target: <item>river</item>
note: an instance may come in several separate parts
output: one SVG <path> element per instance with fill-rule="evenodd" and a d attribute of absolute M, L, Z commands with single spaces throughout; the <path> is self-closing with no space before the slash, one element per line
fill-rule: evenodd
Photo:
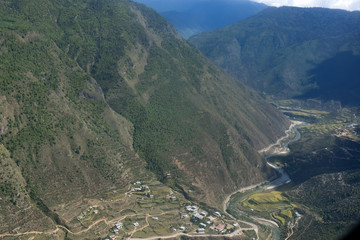
<path fill-rule="evenodd" d="M 284 169 L 269 162 L 268 159 L 275 156 L 289 154 L 290 150 L 288 146 L 291 143 L 298 141 L 302 137 L 297 127 L 303 126 L 308 124 L 303 122 L 293 120 L 289 128 L 285 133 L 286 135 L 277 140 L 277 142 L 259 151 L 259 153 L 263 153 L 266 161 L 269 166 L 273 168 L 279 173 L 279 177 L 274 180 L 270 182 L 264 182 L 254 185 L 242 188 L 230 194 L 225 200 L 223 204 L 223 209 L 226 214 L 233 219 L 237 219 L 226 211 L 232 196 L 237 193 L 249 191 L 259 187 L 265 190 L 275 188 L 287 183 L 292 182 L 289 176 Z M 274 239 L 280 239 L 280 231 L 275 221 L 259 218 L 255 216 L 249 216 L 258 223 L 264 225 L 269 225 L 272 230 L 274 234 Z M 253 227 L 258 239 L 259 239 L 258 231 L 258 227 L 254 224 L 249 222 L 241 221 L 248 224 Z"/>
<path fill-rule="evenodd" d="M 276 179 L 267 184 L 265 184 L 264 188 L 266 189 L 270 189 L 283 185 L 283 184 L 291 182 L 291 180 L 289 176 L 286 171 L 282 168 L 276 165 L 269 162 L 268 159 L 275 156 L 284 155 L 288 154 L 290 152 L 289 145 L 290 144 L 297 141 L 301 139 L 301 134 L 298 130 L 298 127 L 307 125 L 308 124 L 303 122 L 297 121 L 293 121 L 291 126 L 287 132 L 285 138 L 284 137 L 274 145 L 266 151 L 262 151 L 265 153 L 264 156 L 265 159 L 267 164 L 278 172 L 280 176 Z"/>

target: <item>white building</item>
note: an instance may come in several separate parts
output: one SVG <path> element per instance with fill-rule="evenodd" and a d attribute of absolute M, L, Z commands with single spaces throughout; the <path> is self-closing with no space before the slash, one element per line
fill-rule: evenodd
<path fill-rule="evenodd" d="M 200 220 L 204 218 L 204 217 L 197 212 L 193 215 L 195 218 L 201 219 Z"/>
<path fill-rule="evenodd" d="M 205 217 L 209 214 L 205 211 L 202 211 L 200 214 Z"/>
<path fill-rule="evenodd" d="M 123 227 L 123 223 L 121 222 L 117 222 L 116 221 L 115 226 L 117 229 L 121 229 Z"/>

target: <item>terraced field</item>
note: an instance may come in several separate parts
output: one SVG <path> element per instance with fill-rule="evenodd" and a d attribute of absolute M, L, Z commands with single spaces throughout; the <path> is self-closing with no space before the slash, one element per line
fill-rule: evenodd
<path fill-rule="evenodd" d="M 244 211 L 248 212 L 253 211 L 258 215 L 269 218 L 270 216 L 274 220 L 281 225 L 285 225 L 289 221 L 294 221 L 294 213 L 297 206 L 289 201 L 281 192 L 277 191 L 272 191 L 270 192 L 265 192 L 255 193 L 249 196 L 246 200 L 242 202 L 239 208 Z"/>

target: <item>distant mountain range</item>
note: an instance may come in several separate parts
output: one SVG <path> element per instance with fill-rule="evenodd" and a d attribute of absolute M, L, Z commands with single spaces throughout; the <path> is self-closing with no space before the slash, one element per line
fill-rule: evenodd
<path fill-rule="evenodd" d="M 360 105 L 360 11 L 352 12 L 319 8 L 304 8 L 282 7 L 280 8 L 268 8 L 249 18 L 221 29 L 200 34 L 191 38 L 190 41 L 215 63 L 232 75 L 262 93 L 280 98 L 296 97 L 301 99 L 314 98 L 326 101 L 335 100 L 350 105 Z"/>
<path fill-rule="evenodd" d="M 138 2 L 143 3 L 157 11 L 171 23 L 172 23 L 180 34 L 186 39 L 201 32 L 212 30 L 229 25 L 253 15 L 267 7 L 266 5 L 246 0 L 135 0 Z"/>

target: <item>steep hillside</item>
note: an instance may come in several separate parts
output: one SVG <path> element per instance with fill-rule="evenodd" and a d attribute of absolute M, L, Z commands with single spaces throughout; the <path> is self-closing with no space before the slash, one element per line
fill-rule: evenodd
<path fill-rule="evenodd" d="M 0 124 L 1 134 L 1 164 L 0 197 L 2 202 L 0 232 L 10 232 L 15 230 L 19 232 L 36 229 L 40 231 L 52 226 L 53 222 L 64 225 L 68 224 L 53 211 L 58 205 L 115 188 L 126 186 L 135 176 L 145 174 L 145 162 L 137 157 L 132 149 L 132 137 L 133 127 L 130 122 L 113 111 L 105 101 L 101 88 L 91 76 L 87 73 L 58 46 L 47 32 L 39 29 L 51 26 L 41 25 L 35 14 L 33 19 L 24 22 L 21 12 L 34 11 L 38 9 L 30 6 L 36 2 L 27 1 L 23 3 L 19 1 L 10 7 L 10 3 L 1 3 L 1 47 L 0 62 L 1 82 L 0 86 L 1 98 L 0 103 L 1 120 Z M 60 29 L 48 28 L 55 33 Z M 42 5 L 45 9 L 38 10 L 43 13 L 47 6 Z M 20 6 L 29 9 L 21 11 Z M 48 21 L 48 15 L 43 20 Z"/>
<path fill-rule="evenodd" d="M 216 31 L 200 34 L 189 40 L 212 60 L 232 75 L 263 93 L 283 98 L 284 97 L 319 98 L 323 100 L 337 100 L 350 105 L 358 104 L 360 99 L 357 93 L 360 89 L 359 74 L 358 70 L 360 50 L 360 12 L 353 12 L 316 8 L 300 8 L 283 7 L 279 8 L 268 8 L 250 18 Z M 334 88 L 341 91 L 334 93 Z"/>
<path fill-rule="evenodd" d="M 144 4 L 154 9 L 174 25 L 178 32 L 186 39 L 201 32 L 208 31 L 223 27 L 253 15 L 267 7 L 266 5 L 247 0 L 204 0 L 200 1 L 188 0 L 136 0 L 136 1 Z"/>
<path fill-rule="evenodd" d="M 217 68 L 193 47 L 179 37 L 168 23 L 153 11 L 130 1 L 100 0 L 74 1 L 24 0 L 19 1 L 2 1 L 0 7 L 0 34 L 1 153 L 2 173 L 5 177 L 1 179 L 1 201 L 5 201 L 0 220 L 16 212 L 13 206 L 20 212 L 25 208 L 29 210 L 29 222 L 42 219 L 31 213 L 40 210 L 44 219 L 39 225 L 53 224 L 46 216 L 51 218 L 54 222 L 70 228 L 80 222 L 69 217 L 81 210 L 81 201 L 87 197 L 100 198 L 99 194 L 121 188 L 125 192 L 131 182 L 137 179 L 158 179 L 176 189 L 193 189 L 190 197 L 217 207 L 227 193 L 241 186 L 264 180 L 273 174 L 256 151 L 277 139 L 289 125 L 288 121 L 270 105 L 266 103 L 252 90 L 237 82 Z M 11 224 L 5 219 L 0 232 L 16 229 L 16 220 Z M 76 203 L 76 211 L 67 207 L 69 202 Z"/>

